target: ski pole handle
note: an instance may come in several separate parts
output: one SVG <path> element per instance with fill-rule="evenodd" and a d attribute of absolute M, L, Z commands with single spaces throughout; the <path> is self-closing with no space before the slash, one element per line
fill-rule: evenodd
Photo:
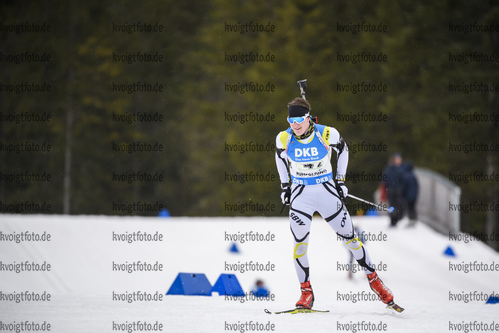
<path fill-rule="evenodd" d="M 357 200 L 368 204 L 376 207 L 384 211 L 388 211 L 389 213 L 393 212 L 394 208 L 392 207 L 387 208 L 380 204 L 376 204 L 365 200 L 357 197 L 353 195 L 349 194 L 347 194 L 347 196 Z"/>

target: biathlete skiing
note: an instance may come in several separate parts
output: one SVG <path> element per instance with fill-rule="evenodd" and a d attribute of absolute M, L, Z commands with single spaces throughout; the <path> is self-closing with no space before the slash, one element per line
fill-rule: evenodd
<path fill-rule="evenodd" d="M 281 197 L 283 205 L 289 205 L 289 218 L 292 235 L 294 239 L 293 259 L 295 268 L 301 288 L 301 296 L 295 305 L 297 309 L 312 309 L 314 302 L 314 295 L 310 279 L 308 257 L 307 253 L 310 230 L 313 214 L 317 211 L 342 240 L 364 271 L 371 288 L 388 307 L 398 312 L 404 311 L 393 302 L 394 296 L 377 275 L 372 261 L 366 248 L 355 233 L 351 218 L 345 206 L 345 199 L 348 193 L 345 183 L 345 178 L 349 157 L 346 143 L 335 128 L 318 124 L 313 121 L 310 113 L 311 109 L 310 103 L 304 98 L 304 91 L 301 86 L 303 98 L 295 98 L 287 104 L 289 129 L 279 133 L 276 138 L 276 152 L 275 157 L 282 190 Z M 333 149 L 337 155 L 336 172 L 334 177 L 331 159 Z"/>

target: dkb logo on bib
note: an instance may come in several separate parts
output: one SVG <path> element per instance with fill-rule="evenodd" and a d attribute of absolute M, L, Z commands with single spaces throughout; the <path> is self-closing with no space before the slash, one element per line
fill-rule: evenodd
<path fill-rule="evenodd" d="M 317 147 L 314 147 L 310 148 L 302 148 L 304 149 L 297 148 L 295 151 L 295 156 L 298 157 L 307 157 L 316 156 L 319 154 L 318 151 Z"/>

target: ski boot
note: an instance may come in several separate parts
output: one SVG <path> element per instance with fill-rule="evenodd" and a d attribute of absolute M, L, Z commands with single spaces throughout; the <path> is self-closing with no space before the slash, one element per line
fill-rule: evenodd
<path fill-rule="evenodd" d="M 370 286 L 374 293 L 376 293 L 382 302 L 386 304 L 390 303 L 393 299 L 393 294 L 390 289 L 387 288 L 382 281 L 378 276 L 376 272 L 371 273 L 367 275 L 367 276 Z"/>
<path fill-rule="evenodd" d="M 308 282 L 301 283 L 301 291 L 302 293 L 300 298 L 296 304 L 297 309 L 298 308 L 311 309 L 313 305 L 314 301 L 314 296 L 310 281 L 306 281 Z"/>
<path fill-rule="evenodd" d="M 387 288 L 378 276 L 376 272 L 367 275 L 368 280 L 371 288 L 378 296 L 382 302 L 386 304 L 388 309 L 394 310 L 398 313 L 404 312 L 404 308 L 401 307 L 393 301 L 394 296 L 390 289 Z"/>

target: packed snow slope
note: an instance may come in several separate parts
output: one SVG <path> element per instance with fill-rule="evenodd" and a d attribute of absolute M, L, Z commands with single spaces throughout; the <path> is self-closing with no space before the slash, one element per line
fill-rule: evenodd
<path fill-rule="evenodd" d="M 354 224 L 364 231 L 367 238 L 366 246 L 373 260 L 378 266 L 378 274 L 395 295 L 395 301 L 406 309 L 402 314 L 390 313 L 371 291 L 364 273 L 357 272 L 348 280 L 347 266 L 350 255 L 330 227 L 318 216 L 314 216 L 308 250 L 311 280 L 315 295 L 314 308 L 331 311 L 327 313 L 271 315 L 264 313 L 264 309 L 275 311 L 293 308 L 300 292 L 292 260 L 293 246 L 288 218 L 166 218 L 30 215 L 0 215 L 0 331 L 28 331 L 28 327 L 46 328 L 50 323 L 50 332 L 247 332 L 258 331 L 291 332 L 446 332 L 499 331 L 499 304 L 486 304 L 487 297 L 492 294 L 499 296 L 499 255 L 480 242 L 436 233 L 421 223 L 409 229 L 405 219 L 395 228 L 388 228 L 388 217 L 354 217 Z M 262 279 L 271 292 L 271 299 L 258 300 L 252 297 L 192 296 L 165 295 L 180 272 L 205 274 L 212 286 L 222 273 L 235 274 L 244 292 L 249 292 L 257 279 Z M 443 254 L 449 245 L 454 252 L 455 258 Z M 148 241 L 142 241 L 140 235 L 153 237 Z M 139 295 L 149 295 L 150 300 L 140 299 Z M 228 251 L 235 244 L 239 252 Z M 262 240 L 255 240 L 256 234 L 264 236 Z M 49 241 L 34 240 L 49 236 Z"/>

